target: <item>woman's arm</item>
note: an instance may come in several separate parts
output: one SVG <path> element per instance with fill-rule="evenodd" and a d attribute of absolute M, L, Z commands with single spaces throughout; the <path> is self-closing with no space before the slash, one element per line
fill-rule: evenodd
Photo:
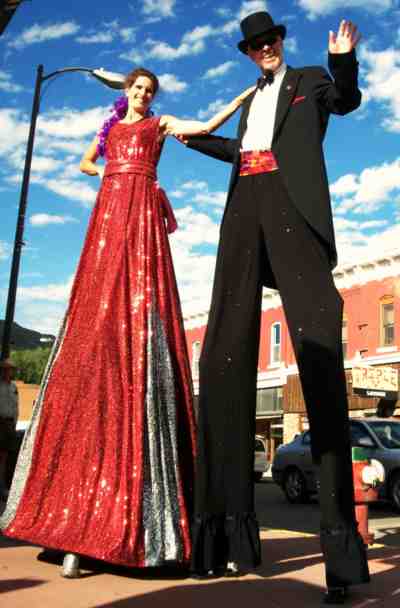
<path fill-rule="evenodd" d="M 81 172 L 91 176 L 100 175 L 98 176 L 102 177 L 104 172 L 104 168 L 95 164 L 99 156 L 97 151 L 97 147 L 99 140 L 97 136 L 96 136 L 84 154 L 80 163 L 79 167 Z"/>
<path fill-rule="evenodd" d="M 184 136 L 206 135 L 214 131 L 226 121 L 242 104 L 245 99 L 254 91 L 256 87 L 252 86 L 239 95 L 222 110 L 206 122 L 186 120 L 181 120 L 173 116 L 166 115 L 161 117 L 160 122 L 160 127 L 165 135 Z"/>

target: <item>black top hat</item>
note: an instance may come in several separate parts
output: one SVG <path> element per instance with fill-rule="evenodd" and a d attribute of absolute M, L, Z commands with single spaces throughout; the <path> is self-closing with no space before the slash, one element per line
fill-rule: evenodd
<path fill-rule="evenodd" d="M 240 24 L 244 39 L 238 43 L 239 50 L 245 54 L 247 54 L 248 45 L 251 40 L 265 33 L 277 33 L 283 40 L 286 35 L 286 27 L 283 25 L 276 25 L 268 12 L 257 12 L 250 15 L 243 19 Z"/>

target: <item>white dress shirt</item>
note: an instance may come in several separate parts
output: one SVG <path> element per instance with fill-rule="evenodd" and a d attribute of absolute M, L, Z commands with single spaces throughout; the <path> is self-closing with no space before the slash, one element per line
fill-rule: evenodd
<path fill-rule="evenodd" d="M 283 79 L 287 70 L 287 66 L 284 62 L 274 74 L 274 82 L 270 85 L 266 84 L 262 90 L 257 90 L 251 104 L 247 121 L 247 128 L 243 138 L 241 147 L 242 151 L 267 150 L 271 149 L 279 93 Z"/>

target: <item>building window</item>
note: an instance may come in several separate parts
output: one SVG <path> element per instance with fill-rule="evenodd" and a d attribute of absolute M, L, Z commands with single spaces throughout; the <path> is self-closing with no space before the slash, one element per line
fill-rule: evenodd
<path fill-rule="evenodd" d="M 274 323 L 271 327 L 271 355 L 270 360 L 272 364 L 280 363 L 281 359 L 281 323 Z"/>
<path fill-rule="evenodd" d="M 380 341 L 382 346 L 390 346 L 394 345 L 395 341 L 395 335 L 394 312 L 394 300 L 393 296 L 387 296 L 381 300 L 381 337 Z"/>
<path fill-rule="evenodd" d="M 261 416 L 276 413 L 282 413 L 283 409 L 283 392 L 282 387 L 278 387 L 274 388 L 269 388 L 261 389 L 257 390 L 257 396 L 256 415 Z"/>
<path fill-rule="evenodd" d="M 342 338 L 343 358 L 347 360 L 348 352 L 348 325 L 347 316 L 345 315 L 343 316 L 342 329 Z"/>
<path fill-rule="evenodd" d="M 193 379 L 198 379 L 199 377 L 199 362 L 201 349 L 201 345 L 200 341 L 195 341 L 192 345 L 192 375 Z"/>

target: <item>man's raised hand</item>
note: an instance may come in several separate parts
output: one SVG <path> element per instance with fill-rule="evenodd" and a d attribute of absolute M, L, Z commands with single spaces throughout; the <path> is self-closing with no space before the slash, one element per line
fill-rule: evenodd
<path fill-rule="evenodd" d="M 342 20 L 339 27 L 337 34 L 331 30 L 329 33 L 329 52 L 332 54 L 350 53 L 357 45 L 361 39 L 361 35 L 358 30 L 357 26 L 350 21 Z"/>

